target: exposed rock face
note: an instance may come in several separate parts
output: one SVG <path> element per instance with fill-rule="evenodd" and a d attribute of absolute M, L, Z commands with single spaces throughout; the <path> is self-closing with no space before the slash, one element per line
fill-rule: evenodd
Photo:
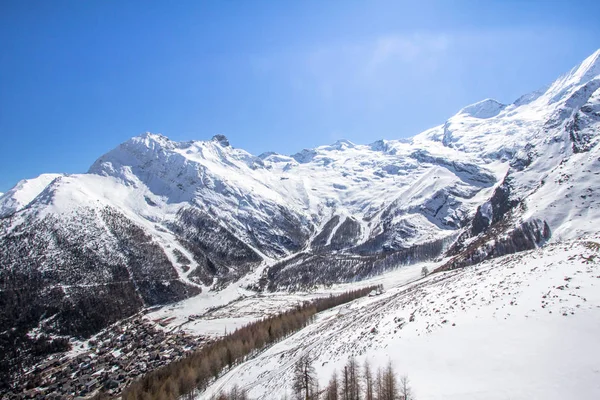
<path fill-rule="evenodd" d="M 220 134 L 213 136 L 212 140 L 218 143 L 222 146 L 226 147 L 230 146 L 230 144 L 226 136 L 221 134 Z"/>
<path fill-rule="evenodd" d="M 589 95 L 585 104 L 578 109 L 574 114 L 571 120 L 567 122 L 565 127 L 572 142 L 572 149 L 574 153 L 588 152 L 596 145 L 600 139 L 600 135 L 598 129 L 598 125 L 600 122 L 600 91 L 597 90 Z M 595 86 L 600 87 L 600 78 Z"/>
<path fill-rule="evenodd" d="M 335 215 L 325 224 L 320 232 L 315 237 L 311 242 L 311 246 L 315 249 L 319 249 L 325 247 L 328 243 L 330 238 L 333 233 L 335 228 L 339 225 L 340 217 L 341 216 Z"/>
<path fill-rule="evenodd" d="M 229 280 L 241 277 L 253 267 L 262 261 L 261 257 L 246 244 L 222 226 L 212 217 L 200 210 L 193 208 L 185 208 L 178 212 L 176 221 L 170 229 L 180 238 L 180 242 L 192 255 L 198 266 L 192 273 L 192 277 L 197 277 L 200 283 L 210 286 L 214 278 Z"/>
<path fill-rule="evenodd" d="M 471 234 L 475 236 L 485 231 L 489 226 L 498 222 L 511 210 L 517 206 L 519 202 L 517 199 L 511 198 L 511 190 L 510 181 L 507 176 L 500 186 L 496 188 L 493 195 L 489 201 L 478 207 L 477 211 L 471 225 Z"/>
<path fill-rule="evenodd" d="M 339 226 L 331 237 L 330 245 L 332 249 L 337 250 L 348 248 L 352 247 L 356 243 L 358 242 L 361 236 L 361 224 L 352 217 L 347 217 Z"/>
<path fill-rule="evenodd" d="M 512 226 L 509 221 L 504 221 L 493 226 L 483 234 L 471 242 L 446 264 L 440 267 L 437 271 L 449 270 L 473 265 L 486 260 L 522 251 L 534 249 L 544 244 L 546 240 L 550 239 L 551 233 L 549 226 L 545 221 L 537 220 L 533 220 L 524 222 L 516 226 Z"/>

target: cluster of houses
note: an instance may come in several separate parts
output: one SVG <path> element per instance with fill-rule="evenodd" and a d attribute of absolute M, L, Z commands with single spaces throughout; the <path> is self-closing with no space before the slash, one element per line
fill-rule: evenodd
<path fill-rule="evenodd" d="M 143 374 L 180 358 L 204 344 L 205 338 L 181 333 L 169 333 L 155 327 L 153 323 L 141 317 L 136 317 L 121 324 L 109 328 L 87 342 L 87 349 L 76 348 L 70 352 L 50 357 L 22 374 L 13 391 L 6 394 L 6 399 L 78 399 L 89 398 L 102 391 L 111 396 L 119 394 L 130 383 Z"/>

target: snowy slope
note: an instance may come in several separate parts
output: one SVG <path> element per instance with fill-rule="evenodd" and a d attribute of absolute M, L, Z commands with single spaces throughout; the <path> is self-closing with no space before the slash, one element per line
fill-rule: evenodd
<path fill-rule="evenodd" d="M 594 399 L 600 397 L 600 346 L 596 340 L 600 321 L 600 245 L 597 236 L 591 240 L 580 240 L 549 245 L 545 248 L 508 256 L 457 271 L 435 274 L 412 283 L 389 284 L 384 295 L 360 299 L 320 314 L 316 322 L 224 375 L 199 398 L 205 398 L 236 383 L 247 390 L 252 399 L 272 399 L 291 394 L 293 364 L 303 354 L 310 354 L 322 388 L 335 368 L 340 371 L 349 357 L 355 355 L 361 363 L 366 357 L 374 367 L 384 366 L 390 359 L 399 373 L 408 374 L 418 399 L 525 399 L 534 398 L 557 399 L 567 398 Z"/>
<path fill-rule="evenodd" d="M 44 174 L 32 179 L 25 179 L 19 182 L 7 192 L 0 195 L 0 217 L 4 217 L 17 211 L 28 205 L 36 197 L 54 180 L 62 176 L 62 174 Z"/>

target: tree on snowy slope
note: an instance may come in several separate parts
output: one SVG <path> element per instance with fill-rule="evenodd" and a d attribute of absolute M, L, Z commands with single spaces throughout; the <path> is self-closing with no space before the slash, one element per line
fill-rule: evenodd
<path fill-rule="evenodd" d="M 317 382 L 315 375 L 315 370 L 310 359 L 308 354 L 304 354 L 299 358 L 294 367 L 293 388 L 297 399 L 312 400 L 318 395 Z"/>
<path fill-rule="evenodd" d="M 400 393 L 400 399 L 403 400 L 409 400 L 413 399 L 412 391 L 410 386 L 409 383 L 409 379 L 407 375 L 403 375 L 400 379 L 399 389 Z"/>
<path fill-rule="evenodd" d="M 339 389 L 338 380 L 338 376 L 336 371 L 334 371 L 331 378 L 325 391 L 324 400 L 337 400 L 339 399 L 338 395 Z"/>
<path fill-rule="evenodd" d="M 373 376 L 369 362 L 366 359 L 363 367 L 364 371 L 364 380 L 365 400 L 375 400 L 374 391 L 374 381 Z"/>
<path fill-rule="evenodd" d="M 354 358 L 350 359 L 344 368 L 344 372 L 340 377 L 334 370 L 326 388 L 321 393 L 319 390 L 318 381 L 308 355 L 304 355 L 295 363 L 293 382 L 294 398 L 301 400 L 347 400 L 351 398 L 358 400 L 415 400 L 410 387 L 408 377 L 404 375 L 398 379 L 390 362 L 385 369 L 379 367 L 375 378 L 367 360 L 364 365 L 362 377 L 364 385 L 358 384 L 359 369 Z M 250 400 L 244 391 L 235 386 L 230 391 L 226 391 L 210 398 L 212 400 Z M 280 400 L 288 400 L 287 392 Z M 353 373 L 356 378 L 353 380 Z"/>
<path fill-rule="evenodd" d="M 218 395 L 212 397 L 211 400 L 249 400 L 247 396 L 246 391 L 242 389 L 240 389 L 238 385 L 234 385 L 234 387 L 228 392 L 222 393 Z"/>
<path fill-rule="evenodd" d="M 400 399 L 396 375 L 391 362 L 389 362 L 384 370 L 380 368 L 378 369 L 376 381 L 377 396 L 377 400 L 396 400 Z"/>
<path fill-rule="evenodd" d="M 359 368 L 355 358 L 351 357 L 344 368 L 342 379 L 341 391 L 340 394 L 341 400 L 360 400 L 360 385 Z"/>

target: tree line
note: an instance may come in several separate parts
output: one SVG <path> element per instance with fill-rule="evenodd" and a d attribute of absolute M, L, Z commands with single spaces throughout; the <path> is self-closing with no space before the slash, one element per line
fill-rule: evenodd
<path fill-rule="evenodd" d="M 354 357 L 350 358 L 339 374 L 334 370 L 325 388 L 321 389 L 309 355 L 302 355 L 294 365 L 292 387 L 293 393 L 291 398 L 295 400 L 415 400 L 407 375 L 398 376 L 390 361 L 384 368 L 380 367 L 373 370 L 367 359 L 360 367 Z M 211 400 L 250 400 L 245 390 L 236 385 L 231 390 L 213 396 Z M 288 400 L 287 393 L 281 400 Z"/>
<path fill-rule="evenodd" d="M 145 375 L 133 383 L 123 391 L 122 400 L 156 400 L 193 399 L 224 372 L 254 356 L 259 352 L 306 326 L 313 321 L 316 313 L 349 302 L 366 295 L 379 287 L 372 286 L 302 303 L 288 311 L 248 324 L 225 336 L 178 360 Z M 97 398 L 107 398 L 102 393 Z"/>

